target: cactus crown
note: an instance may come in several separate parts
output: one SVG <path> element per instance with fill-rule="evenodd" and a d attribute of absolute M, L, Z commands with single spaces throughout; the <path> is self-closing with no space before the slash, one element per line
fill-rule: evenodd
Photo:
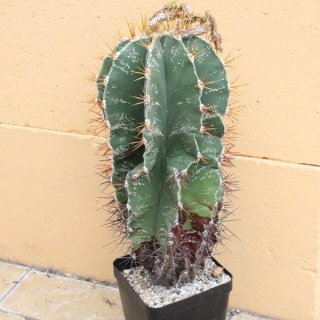
<path fill-rule="evenodd" d="M 217 31 L 215 21 L 208 12 L 203 16 L 193 14 L 188 6 L 171 3 L 156 13 L 148 20 L 143 18 L 137 35 L 135 25 L 129 24 L 130 37 L 123 39 L 105 59 L 97 79 L 98 93 L 97 100 L 110 131 L 109 146 L 112 152 L 110 175 L 110 180 L 115 189 L 115 197 L 111 200 L 113 219 L 111 224 L 116 225 L 131 240 L 133 255 L 153 274 L 155 283 L 169 285 L 179 281 L 188 281 L 203 265 L 205 258 L 209 256 L 215 244 L 221 240 L 220 213 L 224 211 L 223 198 L 228 189 L 221 168 L 224 161 L 228 162 L 223 138 L 225 129 L 221 118 L 228 110 L 229 86 L 224 66 L 215 51 L 221 51 L 221 38 Z"/>

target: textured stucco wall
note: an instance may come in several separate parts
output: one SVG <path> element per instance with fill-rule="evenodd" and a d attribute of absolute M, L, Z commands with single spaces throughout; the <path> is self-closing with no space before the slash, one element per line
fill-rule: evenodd
<path fill-rule="evenodd" d="M 101 226 L 106 218 L 103 212 L 97 211 L 104 199 L 99 199 L 101 179 L 94 173 L 99 159 L 95 154 L 95 148 L 100 138 L 93 137 L 88 121 L 91 116 L 85 101 L 94 95 L 95 87 L 84 79 L 91 71 L 96 72 L 100 62 L 94 58 L 107 50 L 105 43 L 111 43 L 117 26 L 124 25 L 125 18 L 131 19 L 140 16 L 140 11 L 152 12 L 166 1 L 140 0 L 77 1 L 3 0 L 0 5 L 0 196 L 0 258 L 50 268 L 103 280 L 113 281 L 111 260 L 125 251 L 125 247 L 104 246 L 115 238 Z M 229 249 L 218 258 L 235 274 L 235 284 L 231 302 L 232 306 L 286 319 L 301 320 L 320 319 L 320 123 L 319 28 L 320 2 L 316 0 L 300 1 L 294 0 L 272 1 L 228 0 L 189 0 L 196 11 L 208 8 L 214 13 L 224 40 L 225 55 L 231 51 L 236 55 L 241 54 L 235 71 L 231 70 L 231 78 L 239 76 L 248 85 L 242 88 L 240 102 L 247 106 L 238 126 L 239 138 L 237 144 L 238 157 L 233 170 L 241 182 L 241 189 L 233 205 L 239 208 L 235 219 L 241 218 L 227 225 L 240 237 L 226 243 Z"/>

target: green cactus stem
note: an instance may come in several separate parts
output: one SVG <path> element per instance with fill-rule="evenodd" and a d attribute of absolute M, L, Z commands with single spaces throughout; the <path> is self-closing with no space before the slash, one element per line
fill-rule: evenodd
<path fill-rule="evenodd" d="M 187 281 L 193 278 L 195 273 L 203 266 L 204 259 L 209 256 L 214 246 L 222 237 L 219 227 L 219 213 L 223 208 L 223 200 L 226 190 L 221 165 L 225 159 L 225 150 L 223 139 L 225 130 L 222 117 L 226 114 L 230 90 L 224 65 L 209 41 L 202 38 L 202 33 L 212 35 L 212 27 L 207 15 L 200 18 L 191 14 L 189 8 L 171 5 L 164 8 L 152 17 L 152 26 L 144 26 L 142 34 L 125 40 L 119 43 L 112 54 L 105 59 L 97 79 L 98 91 L 97 99 L 102 105 L 104 116 L 110 130 L 109 144 L 112 151 L 112 183 L 115 187 L 116 219 L 124 226 L 126 235 L 131 241 L 134 256 L 153 274 L 155 282 L 164 285 L 170 285 L 178 281 Z M 175 11 L 172 15 L 163 16 L 163 10 Z M 215 48 L 217 39 L 212 39 Z"/>

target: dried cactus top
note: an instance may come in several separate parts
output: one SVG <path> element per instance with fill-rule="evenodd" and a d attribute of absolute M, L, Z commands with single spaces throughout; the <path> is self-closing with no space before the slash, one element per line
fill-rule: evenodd
<path fill-rule="evenodd" d="M 177 5 L 176 2 L 172 2 L 171 4 L 167 5 L 161 10 L 157 12 L 150 18 L 148 27 L 146 26 L 146 34 L 149 27 L 151 31 L 156 32 L 168 31 L 179 35 L 183 38 L 186 37 L 202 35 L 206 35 L 209 40 L 212 41 L 217 51 L 222 52 L 221 37 L 217 30 L 217 26 L 214 17 L 207 10 L 204 15 L 193 14 L 190 6 L 186 4 Z"/>

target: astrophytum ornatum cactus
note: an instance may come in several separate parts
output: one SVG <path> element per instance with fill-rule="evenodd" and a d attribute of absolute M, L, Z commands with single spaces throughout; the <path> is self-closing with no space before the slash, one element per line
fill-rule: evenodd
<path fill-rule="evenodd" d="M 193 15 L 186 5 L 177 6 L 171 5 L 158 12 L 146 23 L 142 24 L 140 36 L 135 34 L 134 26 L 130 27 L 131 37 L 121 41 L 105 59 L 98 77 L 98 101 L 101 105 L 105 119 L 110 130 L 109 145 L 112 152 L 111 181 L 115 189 L 115 201 L 111 201 L 115 206 L 113 223 L 124 230 L 126 236 L 131 240 L 133 256 L 151 272 L 156 283 L 167 285 L 180 281 L 188 281 L 201 268 L 206 257 L 210 256 L 213 247 L 222 237 L 219 227 L 219 213 L 223 208 L 223 198 L 228 189 L 223 176 L 221 165 L 223 161 L 228 161 L 226 157 L 226 147 L 223 143 L 224 127 L 221 117 L 228 111 L 229 86 L 224 65 L 215 52 L 220 49 L 220 41 L 213 18 L 207 13 L 202 17 Z M 201 37 L 206 34 L 210 40 Z M 215 44 L 213 48 L 209 40 Z"/>

